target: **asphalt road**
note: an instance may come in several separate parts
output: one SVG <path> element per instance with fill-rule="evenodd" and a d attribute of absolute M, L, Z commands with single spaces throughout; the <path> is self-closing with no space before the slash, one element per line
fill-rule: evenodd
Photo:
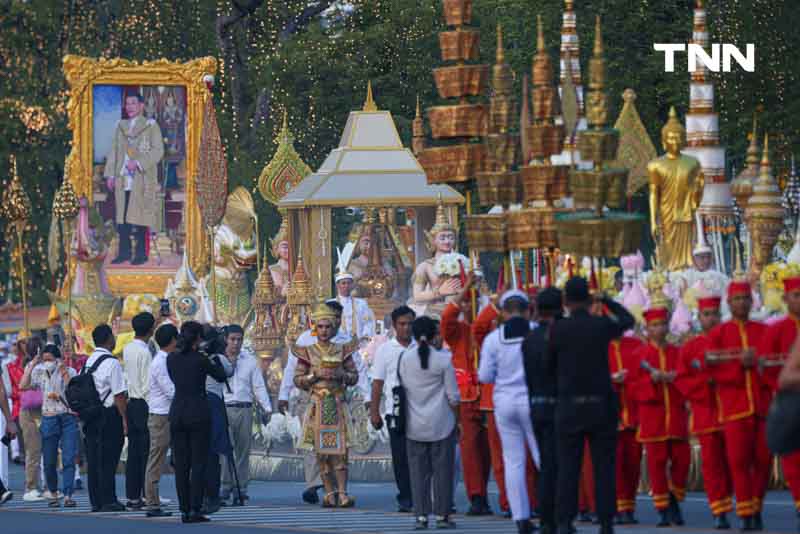
<path fill-rule="evenodd" d="M 93 514 L 89 512 L 88 497 L 85 490 L 76 493 L 79 508 L 52 510 L 44 502 L 28 503 L 21 501 L 21 482 L 24 477 L 21 468 L 14 466 L 11 470 L 12 488 L 15 492 L 15 499 L 0 508 L 0 532 L 12 534 L 51 534 L 56 533 L 106 534 L 110 532 L 131 533 L 159 532 L 167 527 L 185 529 L 198 533 L 241 534 L 271 532 L 277 534 L 306 533 L 400 534 L 411 531 L 413 519 L 410 515 L 395 513 L 394 485 L 383 483 L 357 483 L 351 485 L 351 493 L 356 497 L 356 508 L 347 510 L 324 510 L 317 506 L 303 505 L 299 497 L 304 485 L 293 482 L 252 482 L 249 491 L 251 500 L 248 506 L 222 509 L 209 524 L 183 525 L 178 521 L 177 501 L 171 476 L 162 479 L 162 495 L 174 500 L 168 508 L 176 514 L 169 518 L 156 520 L 146 518 L 142 512 L 125 512 L 113 514 Z M 764 519 L 768 532 L 783 533 L 796 532 L 796 516 L 791 498 L 787 492 L 772 492 L 766 499 Z M 712 533 L 712 520 L 703 494 L 690 494 L 683 506 L 687 527 L 672 530 L 689 533 Z M 517 532 L 512 521 L 498 517 L 469 518 L 459 514 L 455 519 L 459 527 L 454 533 L 490 532 L 500 534 Z M 665 533 L 671 529 L 655 529 L 655 513 L 648 497 L 640 496 L 637 514 L 642 523 L 633 527 L 620 527 L 618 531 L 626 534 Z M 457 509 L 462 512 L 468 508 L 462 485 L 457 490 Z M 580 533 L 596 532 L 597 526 L 578 524 Z M 124 478 L 117 477 L 118 495 L 124 496 Z M 492 505 L 497 509 L 497 489 L 492 484 L 491 493 Z"/>

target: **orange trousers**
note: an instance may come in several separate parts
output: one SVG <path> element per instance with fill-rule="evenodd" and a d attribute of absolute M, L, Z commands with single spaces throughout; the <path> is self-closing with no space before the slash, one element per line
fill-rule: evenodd
<path fill-rule="evenodd" d="M 504 466 L 501 441 L 494 416 L 494 412 L 490 411 L 486 411 L 488 427 L 488 436 L 492 470 L 494 478 L 498 487 L 499 495 L 499 504 L 502 511 L 505 512 L 509 510 L 509 504 L 507 498 L 505 483 Z M 529 451 L 527 458 L 526 471 L 526 483 L 530 502 L 531 510 L 536 509 L 536 471 Z"/>
<path fill-rule="evenodd" d="M 715 516 L 733 511 L 733 503 L 732 499 L 733 487 L 725 451 L 725 439 L 722 430 L 699 435 L 698 439 L 701 447 L 702 471 L 704 486 L 712 513 Z"/>
<path fill-rule="evenodd" d="M 581 478 L 579 482 L 579 512 L 595 513 L 596 509 L 594 485 L 594 473 L 589 444 L 588 440 L 585 440 L 584 454 L 582 463 Z"/>
<path fill-rule="evenodd" d="M 784 478 L 791 492 L 797 510 L 800 511 L 800 451 L 795 451 L 797 452 L 790 453 L 781 457 L 781 461 L 783 470 Z"/>
<path fill-rule="evenodd" d="M 659 511 L 668 509 L 670 501 L 670 492 L 678 501 L 682 501 L 685 497 L 691 458 L 690 446 L 688 440 L 667 440 L 664 441 L 645 443 L 644 447 L 646 454 L 647 465 L 651 486 L 651 491 L 655 507 Z"/>
<path fill-rule="evenodd" d="M 462 426 L 462 433 L 460 443 L 464 482 L 468 498 L 471 499 L 476 496 L 487 497 L 487 487 L 491 465 L 489 439 L 487 428 L 483 424 L 483 416 L 480 410 L 478 401 L 460 402 L 460 418 Z"/>
<path fill-rule="evenodd" d="M 771 454 L 767 447 L 765 432 L 765 420 L 752 416 L 746 418 L 728 422 L 724 426 L 724 435 L 728 464 L 730 466 L 736 500 L 736 512 L 739 517 L 748 517 L 760 512 L 763 504 L 763 499 L 766 493 L 771 467 Z"/>
<path fill-rule="evenodd" d="M 636 499 L 640 477 L 642 453 L 642 445 L 636 440 L 636 429 L 627 429 L 618 431 L 618 437 L 616 453 L 616 497 L 617 501 L 616 508 L 618 513 L 635 511 L 636 505 Z"/>

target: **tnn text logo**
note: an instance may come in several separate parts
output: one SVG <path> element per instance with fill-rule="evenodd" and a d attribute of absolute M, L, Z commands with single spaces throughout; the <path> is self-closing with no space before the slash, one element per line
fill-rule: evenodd
<path fill-rule="evenodd" d="M 755 72 L 755 44 L 747 44 L 745 55 L 733 44 L 712 44 L 710 56 L 703 47 L 697 44 L 682 44 L 654 43 L 654 50 L 664 53 L 664 72 L 675 72 L 675 52 L 687 52 L 687 72 L 695 72 L 699 63 L 701 63 L 712 72 L 720 72 L 720 67 L 723 72 L 730 72 L 732 61 L 734 59 L 745 72 Z"/>

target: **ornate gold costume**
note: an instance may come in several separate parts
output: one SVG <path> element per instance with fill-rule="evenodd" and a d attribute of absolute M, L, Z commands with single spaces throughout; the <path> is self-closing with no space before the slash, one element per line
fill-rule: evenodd
<path fill-rule="evenodd" d="M 650 193 L 651 229 L 658 248 L 659 262 L 665 270 L 674 271 L 690 268 L 693 264 L 692 254 L 695 231 L 695 219 L 694 214 L 700 202 L 704 180 L 699 161 L 693 157 L 682 155 L 680 151 L 685 144 L 685 130 L 678 120 L 674 106 L 670 111 L 669 120 L 662 130 L 662 144 L 667 154 L 650 162 L 647 167 L 650 184 Z"/>

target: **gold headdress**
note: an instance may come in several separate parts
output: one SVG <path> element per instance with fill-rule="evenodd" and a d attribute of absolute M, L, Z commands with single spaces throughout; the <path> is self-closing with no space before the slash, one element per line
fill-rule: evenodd
<path fill-rule="evenodd" d="M 435 224 L 426 234 L 429 249 L 434 250 L 433 242 L 438 234 L 444 232 L 451 232 L 455 234 L 457 239 L 458 229 L 449 220 L 446 213 L 441 194 L 439 194 L 437 201 Z"/>
<path fill-rule="evenodd" d="M 333 322 L 337 319 L 337 315 L 335 311 L 329 306 L 323 302 L 320 302 L 314 309 L 311 316 L 312 319 L 315 323 L 321 320 L 329 320 Z"/>
<path fill-rule="evenodd" d="M 282 217 L 281 224 L 279 229 L 277 233 L 271 240 L 271 251 L 274 258 L 279 258 L 278 250 L 279 246 L 282 242 L 289 242 L 288 223 L 286 217 Z"/>
<path fill-rule="evenodd" d="M 665 139 L 668 133 L 678 133 L 681 137 L 681 143 L 685 145 L 686 137 L 686 132 L 678 117 L 677 112 L 674 106 L 671 106 L 669 113 L 669 117 L 667 122 L 661 130 L 662 141 Z"/>

